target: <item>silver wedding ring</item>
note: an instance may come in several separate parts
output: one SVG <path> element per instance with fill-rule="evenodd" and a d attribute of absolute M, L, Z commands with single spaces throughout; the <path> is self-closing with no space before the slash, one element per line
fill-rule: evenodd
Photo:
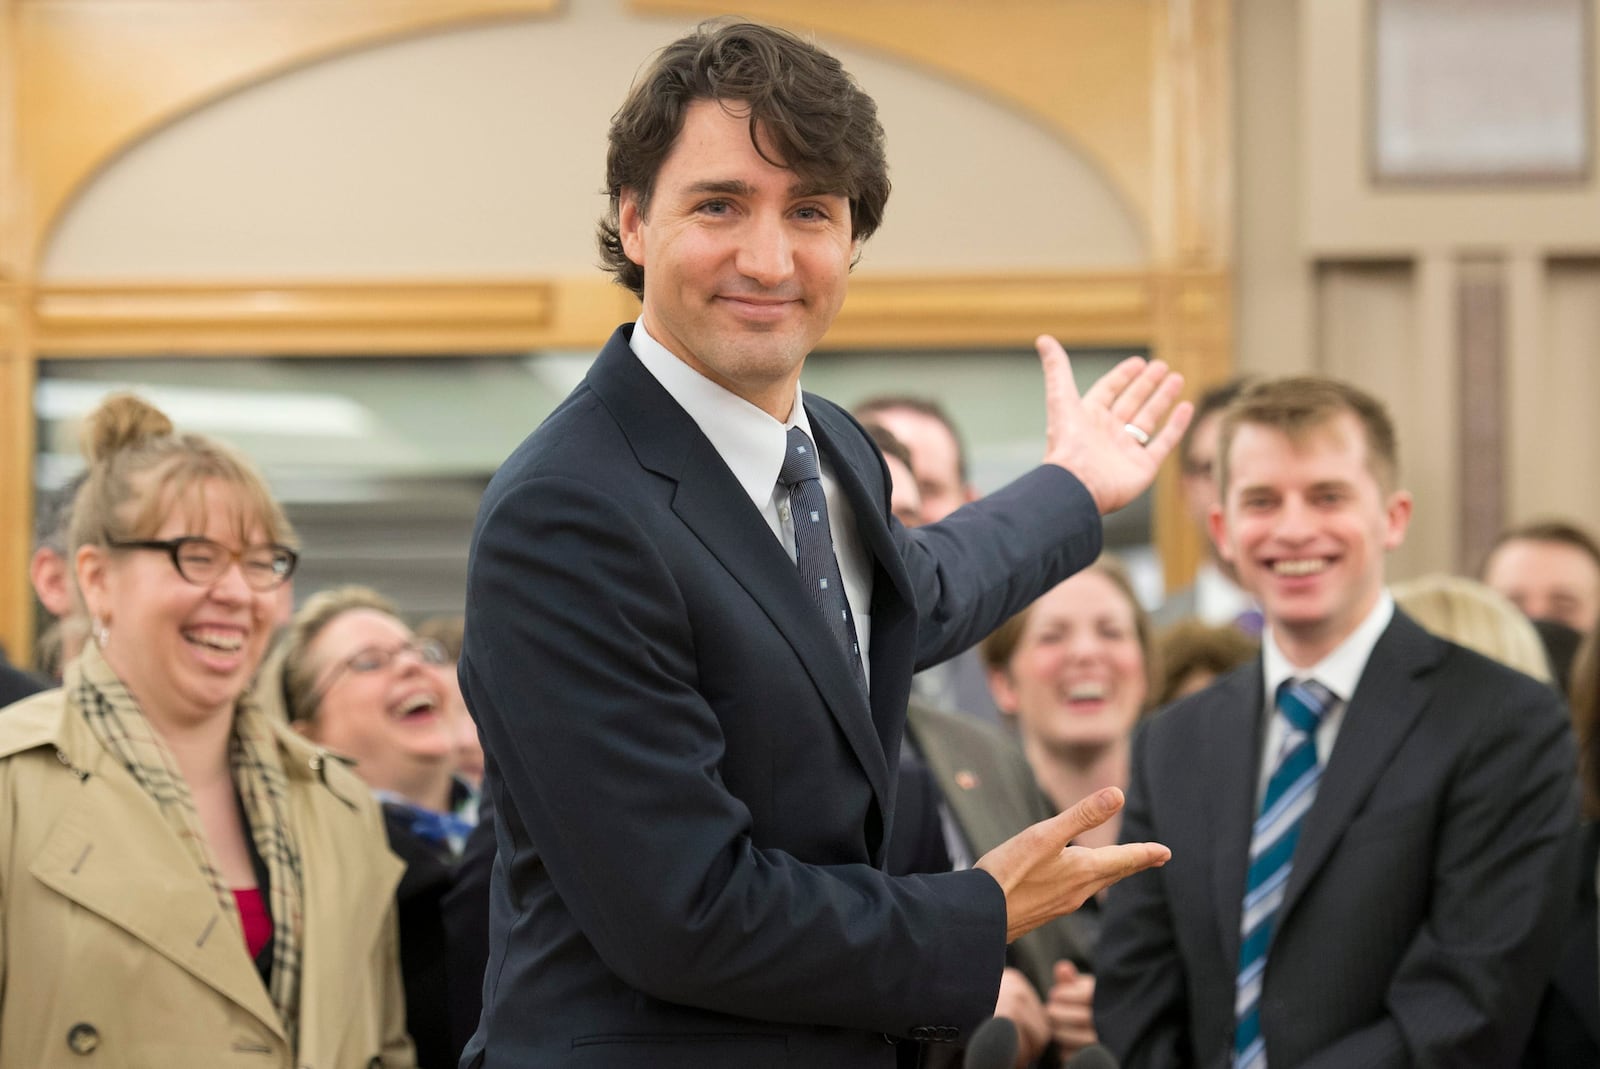
<path fill-rule="evenodd" d="M 1130 435 L 1142 446 L 1148 446 L 1151 439 L 1149 434 L 1139 427 L 1131 423 L 1127 423 L 1123 429 Z"/>

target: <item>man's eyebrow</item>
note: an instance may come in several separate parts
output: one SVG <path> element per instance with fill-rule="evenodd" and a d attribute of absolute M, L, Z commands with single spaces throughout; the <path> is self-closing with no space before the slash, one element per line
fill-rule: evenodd
<path fill-rule="evenodd" d="M 749 196 L 754 193 L 754 188 L 748 183 L 734 179 L 713 180 L 708 179 L 695 182 L 686 188 L 686 192 L 696 195 L 719 194 Z"/>
<path fill-rule="evenodd" d="M 750 183 L 737 179 L 707 179 L 693 182 L 684 191 L 691 195 L 713 195 L 754 196 L 758 190 Z M 814 183 L 794 182 L 786 191 L 787 196 L 793 199 L 820 196 L 845 196 L 841 192 L 824 188 Z"/>

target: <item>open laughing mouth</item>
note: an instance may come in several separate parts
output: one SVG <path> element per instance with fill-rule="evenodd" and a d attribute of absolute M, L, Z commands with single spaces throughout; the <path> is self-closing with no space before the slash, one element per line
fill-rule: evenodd
<path fill-rule="evenodd" d="M 1269 566 L 1272 572 L 1276 575 L 1288 578 L 1300 578 L 1318 574 L 1326 570 L 1332 563 L 1328 558 L 1316 557 L 1312 558 L 1282 559 L 1271 562 Z"/>
<path fill-rule="evenodd" d="M 244 644 L 244 634 L 234 630 L 211 628 L 192 628 L 182 631 L 182 637 L 189 643 L 215 652 L 228 653 L 238 652 Z"/>

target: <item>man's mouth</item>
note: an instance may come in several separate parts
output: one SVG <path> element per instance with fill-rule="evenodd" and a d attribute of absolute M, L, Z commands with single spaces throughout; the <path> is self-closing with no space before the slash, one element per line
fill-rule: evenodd
<path fill-rule="evenodd" d="M 1276 575 L 1293 578 L 1303 577 L 1321 573 L 1326 570 L 1330 563 L 1326 558 L 1316 557 L 1315 558 L 1283 559 L 1272 562 L 1271 569 Z"/>

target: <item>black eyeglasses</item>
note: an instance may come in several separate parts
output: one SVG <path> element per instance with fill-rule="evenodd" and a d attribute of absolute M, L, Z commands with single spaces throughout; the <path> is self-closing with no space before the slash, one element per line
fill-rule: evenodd
<path fill-rule="evenodd" d="M 111 548 L 121 550 L 136 549 L 157 550 L 167 554 L 181 577 L 194 585 L 209 586 L 217 582 L 234 562 L 238 562 L 245 582 L 255 591 L 266 592 L 278 588 L 294 573 L 299 555 L 287 547 L 275 544 L 255 545 L 236 551 L 207 538 L 189 536 L 166 540 L 116 540 L 106 533 L 105 540 Z"/>
<path fill-rule="evenodd" d="M 386 669 L 400 654 L 411 653 L 426 665 L 441 666 L 450 662 L 449 653 L 441 643 L 431 638 L 412 638 L 406 642 L 390 647 L 367 646 L 340 662 L 306 702 L 307 716 L 316 709 L 323 697 L 346 672 L 365 674 Z"/>

